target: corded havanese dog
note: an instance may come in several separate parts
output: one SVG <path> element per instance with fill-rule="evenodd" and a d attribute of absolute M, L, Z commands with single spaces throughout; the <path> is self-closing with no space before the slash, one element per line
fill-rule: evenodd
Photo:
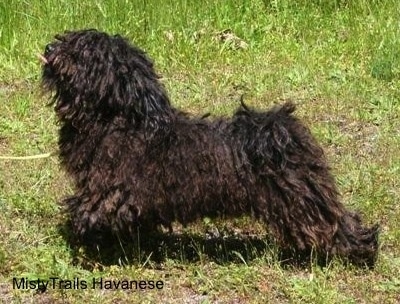
<path fill-rule="evenodd" d="M 337 188 L 321 148 L 309 131 L 292 113 L 295 108 L 293 104 L 287 103 L 267 111 L 257 111 L 242 105 L 230 119 L 193 118 L 173 107 L 151 61 L 144 52 L 118 35 L 112 36 L 96 30 L 81 30 L 58 35 L 53 43 L 47 45 L 41 58 L 43 62 L 43 88 L 53 93 L 53 104 L 60 123 L 59 144 L 61 163 L 75 181 L 76 193 L 63 201 L 70 216 L 73 232 L 82 243 L 101 242 L 103 238 L 131 236 L 139 231 L 154 231 L 161 225 L 172 230 L 171 224 L 176 221 L 184 225 L 204 217 L 252 215 L 264 222 L 268 231 L 283 249 L 291 248 L 301 251 L 312 251 L 323 256 L 338 256 L 357 264 L 374 265 L 378 249 L 378 225 L 368 228 L 362 225 L 358 214 L 347 211 L 340 201 Z"/>

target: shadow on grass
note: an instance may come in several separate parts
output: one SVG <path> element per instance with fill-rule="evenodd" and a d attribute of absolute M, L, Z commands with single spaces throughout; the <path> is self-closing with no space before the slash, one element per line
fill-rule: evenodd
<path fill-rule="evenodd" d="M 269 264 L 279 264 L 284 267 L 309 267 L 312 261 L 324 267 L 329 261 L 325 258 L 317 258 L 308 251 L 296 251 L 291 249 L 279 250 L 278 246 L 265 235 L 249 235 L 226 232 L 222 235 L 215 235 L 184 232 L 168 233 L 159 232 L 139 233 L 133 238 L 129 240 L 122 240 L 110 235 L 102 235 L 108 242 L 94 245 L 81 244 L 71 233 L 69 224 L 59 225 L 60 233 L 72 249 L 74 263 L 79 265 L 89 270 L 105 266 L 118 265 L 132 265 L 136 264 L 142 266 L 160 264 L 168 260 L 174 260 L 180 263 L 195 263 L 201 261 L 212 261 L 218 264 L 225 264 L 229 263 L 246 264 L 255 259 L 263 258 Z"/>

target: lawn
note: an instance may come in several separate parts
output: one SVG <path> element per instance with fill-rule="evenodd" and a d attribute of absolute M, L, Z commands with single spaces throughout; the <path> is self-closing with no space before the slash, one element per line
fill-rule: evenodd
<path fill-rule="evenodd" d="M 0 236 L 0 302 L 9 303 L 312 303 L 400 303 L 400 42 L 400 1 L 282 0 L 205 1 L 189 0 L 166 1 L 148 0 L 119 1 L 12 0 L 0 2 Z M 58 32 L 84 28 L 94 28 L 123 35 L 145 50 L 154 61 L 174 105 L 194 115 L 230 116 L 242 99 L 251 106 L 264 109 L 289 99 L 297 103 L 297 114 L 309 126 L 324 148 L 335 176 L 346 208 L 360 211 L 366 224 L 381 224 L 379 257 L 375 269 L 360 268 L 335 260 L 324 268 L 311 261 L 308 265 L 282 264 L 276 246 L 267 241 L 268 235 L 262 225 L 248 218 L 227 221 L 205 219 L 186 228 L 176 227 L 179 234 L 173 239 L 167 236 L 138 243 L 107 252 L 72 246 L 65 230 L 66 218 L 57 202 L 73 191 L 72 184 L 59 165 L 57 155 L 57 122 L 52 108 L 47 106 L 50 98 L 40 90 L 41 67 L 37 56 Z M 46 291 L 37 287 L 37 279 L 51 281 Z M 132 283 L 134 288 L 122 289 L 124 283 Z M 213 235 L 223 235 L 222 240 L 212 240 Z M 25 290 L 20 286 L 32 279 Z"/>

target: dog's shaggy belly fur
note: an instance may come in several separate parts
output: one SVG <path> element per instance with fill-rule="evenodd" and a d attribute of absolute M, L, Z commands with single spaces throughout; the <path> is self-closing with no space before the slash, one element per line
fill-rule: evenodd
<path fill-rule="evenodd" d="M 266 112 L 256 112 L 243 105 L 231 119 L 210 120 L 190 117 L 181 113 L 170 105 L 166 92 L 158 80 L 151 62 L 142 51 L 130 45 L 121 36 L 112 36 L 92 30 L 68 33 L 46 48 L 43 81 L 45 88 L 55 92 L 54 99 L 56 112 L 62 125 L 59 142 L 61 162 L 76 182 L 76 194 L 64 200 L 71 217 L 73 231 L 81 240 L 95 242 L 112 234 L 124 237 L 133 235 L 138 230 L 151 231 L 162 225 L 170 229 L 174 221 L 186 224 L 202 217 L 253 215 L 265 222 L 271 233 L 282 246 L 302 250 L 315 249 L 318 253 L 329 256 L 337 254 L 359 264 L 374 264 L 377 251 L 377 226 L 370 228 L 363 227 L 357 214 L 346 211 L 338 198 L 337 190 L 322 150 L 306 127 L 292 115 L 295 107 L 289 103 Z"/>
<path fill-rule="evenodd" d="M 60 142 L 61 147 L 68 147 L 75 151 L 82 151 L 79 158 L 67 156 L 73 154 L 65 150 L 65 163 L 72 173 L 82 170 L 83 166 L 88 165 L 85 175 L 79 174 L 79 185 L 82 185 L 82 193 L 71 200 L 77 216 L 71 220 L 78 219 L 74 225 L 79 226 L 78 231 L 86 232 L 86 227 L 90 230 L 104 231 L 110 229 L 114 232 L 131 232 L 139 226 L 155 226 L 161 224 L 169 228 L 174 221 L 186 224 L 206 215 L 211 217 L 220 215 L 235 216 L 245 213 L 250 214 L 249 186 L 254 178 L 251 172 L 251 167 L 244 153 L 232 150 L 232 140 L 223 133 L 227 127 L 221 124 L 209 125 L 204 121 L 199 120 L 194 122 L 182 116 L 165 133 L 161 132 L 151 139 L 146 139 L 145 133 L 138 130 L 132 132 L 132 127 L 128 123 L 113 130 L 107 130 L 107 137 L 100 133 L 98 140 L 93 141 L 93 147 L 89 149 L 85 134 L 79 134 L 76 139 L 77 145 L 72 147 L 69 140 L 64 144 Z M 99 187 L 108 193 L 107 198 L 98 199 L 97 194 Z M 119 182 L 123 175 L 123 183 Z"/>

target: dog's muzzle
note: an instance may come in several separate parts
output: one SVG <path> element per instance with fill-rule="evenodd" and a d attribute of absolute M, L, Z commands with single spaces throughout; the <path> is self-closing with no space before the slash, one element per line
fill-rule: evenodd
<path fill-rule="evenodd" d="M 45 47 L 44 54 L 39 54 L 37 55 L 40 60 L 41 60 L 43 64 L 47 65 L 49 63 L 48 59 L 50 55 L 55 49 L 55 48 L 54 44 L 47 44 Z"/>
<path fill-rule="evenodd" d="M 54 50 L 55 48 L 53 44 L 50 44 L 46 45 L 44 54 L 46 57 L 51 54 Z"/>

